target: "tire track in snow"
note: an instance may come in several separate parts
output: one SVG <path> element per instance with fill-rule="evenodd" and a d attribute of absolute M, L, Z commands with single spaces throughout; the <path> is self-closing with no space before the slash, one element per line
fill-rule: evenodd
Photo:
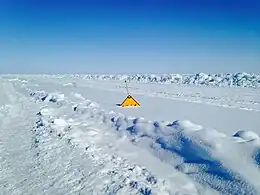
<path fill-rule="evenodd" d="M 172 90 L 176 90 L 180 89 L 178 85 L 164 85 L 157 83 L 156 88 L 150 88 L 151 84 L 144 84 L 138 83 L 139 86 L 135 86 L 137 83 L 133 83 L 129 88 L 132 94 L 142 95 L 143 96 L 156 97 L 170 99 L 177 101 L 188 102 L 208 105 L 222 107 L 237 109 L 258 112 L 260 111 L 259 104 L 257 89 L 254 90 L 257 92 L 253 93 L 255 100 L 247 100 L 247 97 L 241 98 L 236 91 L 237 96 L 232 97 L 224 95 L 219 97 L 217 97 L 201 93 L 197 93 L 196 89 L 203 89 L 203 86 L 183 86 L 186 87 L 190 87 L 185 91 L 179 92 L 169 92 Z M 103 81 L 95 81 L 85 80 L 81 78 L 77 78 L 73 84 L 69 83 L 67 86 L 87 87 L 92 88 L 109 91 L 125 92 L 125 86 L 122 84 L 117 83 L 119 82 L 106 83 Z M 42 81 L 45 82 L 55 82 L 49 78 L 48 81 Z M 170 86 L 174 88 L 166 88 Z M 110 87 L 112 83 L 113 87 Z M 190 91 L 194 89 L 196 91 Z M 211 85 L 207 87 L 212 87 Z M 229 87 L 225 89 L 230 89 Z M 162 86 L 164 87 L 157 87 Z"/>
<path fill-rule="evenodd" d="M 29 181 L 32 181 L 36 178 L 32 175 L 29 174 L 34 171 L 34 164 L 31 158 L 30 143 L 28 139 L 30 136 L 30 132 L 29 130 L 33 123 L 32 119 L 32 115 L 33 111 L 38 110 L 34 108 L 36 107 L 31 107 L 26 98 L 17 93 L 14 88 L 13 84 L 6 82 L 2 83 L 3 88 L 3 92 L 7 94 L 7 98 L 6 101 L 10 103 L 9 112 L 4 116 L 0 132 L 1 142 L 0 144 L 1 146 L 0 179 L 0 189 L 1 193 L 6 194 L 22 194 L 26 193 L 30 195 L 28 186 L 25 183 Z"/>
<path fill-rule="evenodd" d="M 254 89 L 254 93 L 251 94 L 254 100 L 248 100 L 246 96 L 240 97 L 240 93 L 236 92 L 234 97 L 231 93 L 228 97 L 225 93 L 219 97 L 217 97 L 220 93 L 216 93 L 216 96 L 208 95 L 207 93 L 203 94 L 204 93 L 196 90 L 199 89 L 205 89 L 201 86 L 182 86 L 189 89 L 179 92 L 181 90 L 179 85 L 152 84 L 157 87 L 150 88 L 151 84 L 133 83 L 129 88 L 132 94 L 152 97 L 156 97 L 170 99 L 177 101 L 194 103 L 222 107 L 244 110 L 255 112 L 260 112 L 259 101 L 259 97 L 258 89 Z M 81 78 L 74 78 L 73 83 L 64 84 L 64 80 L 60 80 L 63 86 L 74 87 L 85 87 L 98 89 L 108 91 L 125 92 L 125 86 L 117 82 L 107 83 L 103 81 L 97 81 L 85 80 Z M 41 80 L 41 82 L 46 83 L 57 83 L 57 78 L 49 78 L 46 80 Z M 229 88 L 221 88 L 222 90 L 227 89 L 232 90 L 236 88 Z M 212 86 L 206 86 L 210 87 L 216 88 Z M 173 92 L 176 90 L 178 92 Z M 136 86 L 134 85 L 139 84 Z M 168 87 L 171 86 L 172 88 Z M 195 89 L 195 91 L 192 90 Z"/>
<path fill-rule="evenodd" d="M 189 102 L 203 104 L 214 106 L 231 108 L 236 109 L 247 110 L 249 111 L 260 112 L 260 109 L 251 107 L 254 106 L 259 105 L 259 101 L 251 101 L 240 99 L 231 98 L 223 97 L 217 97 L 205 96 L 205 95 L 193 92 L 191 93 L 184 92 L 180 93 L 168 92 L 164 90 L 166 89 L 160 89 L 159 87 L 158 91 L 153 89 L 146 89 L 129 87 L 132 92 L 132 93 L 142 95 L 162 98 L 171 99 L 179 101 Z M 125 86 L 119 84 L 115 86 L 118 89 L 125 89 Z M 99 88 L 104 90 L 108 90 L 108 88 Z M 117 91 L 122 91 L 120 90 L 114 90 Z"/>
<path fill-rule="evenodd" d="M 77 84 L 76 86 L 68 86 L 64 87 L 63 84 L 72 80 L 65 81 L 54 78 L 51 82 L 47 79 L 44 81 L 35 79 L 34 83 L 30 83 L 29 84 L 31 88 L 37 89 L 35 82 L 40 84 L 43 87 L 51 91 L 55 91 L 60 88 L 63 92 L 76 91 L 100 103 L 102 107 L 108 110 L 115 110 L 119 112 L 122 112 L 126 115 L 139 116 L 141 117 L 146 116 L 147 119 L 156 120 L 166 120 L 170 121 L 174 119 L 188 120 L 193 121 L 206 127 L 211 127 L 220 131 L 231 135 L 236 130 L 243 129 L 247 130 L 249 129 L 258 133 L 259 120 L 257 119 L 260 117 L 259 112 L 254 112 L 242 110 L 200 104 L 188 103 L 159 98 L 140 95 L 136 97 L 143 105 L 137 109 L 122 109 L 114 104 L 119 103 L 125 98 L 125 95 L 120 92 L 116 93 L 98 89 L 100 87 L 104 87 L 102 83 L 93 82 L 93 88 L 88 87 L 91 82 L 84 83 L 82 80 L 76 80 Z M 195 91 L 207 94 L 212 96 L 212 93 L 220 94 L 220 96 L 227 96 L 229 93 L 231 97 L 235 97 L 232 91 L 226 91 L 225 87 L 222 91 L 217 89 L 195 88 Z M 241 93 L 242 99 L 257 99 L 258 95 L 258 91 L 254 89 L 254 92 L 250 93 L 241 89 Z M 183 90 L 180 85 L 176 90 L 180 92 L 184 91 L 188 92 L 189 88 Z M 147 89 L 154 88 L 156 92 L 157 85 L 148 85 Z M 254 96 L 251 98 L 246 98 L 245 95 L 247 93 Z M 116 84 L 108 83 L 108 86 L 114 88 Z M 233 91 L 238 95 L 238 91 Z M 106 98 L 102 96 L 106 93 Z M 138 85 L 136 86 L 142 88 L 142 87 Z M 159 110 L 156 113 L 155 110 Z M 236 121 L 235 123 L 230 121 Z M 153 104 L 153 106 L 149 105 Z"/>

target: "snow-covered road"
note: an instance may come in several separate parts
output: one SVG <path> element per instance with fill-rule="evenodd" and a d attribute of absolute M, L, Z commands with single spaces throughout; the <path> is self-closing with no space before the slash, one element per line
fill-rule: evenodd
<path fill-rule="evenodd" d="M 0 121 L 0 194 L 147 194 L 260 194 L 260 141 L 258 136 L 260 132 L 260 90 L 256 88 L 227 88 L 192 86 L 130 83 L 130 91 L 141 104 L 141 108 L 122 108 L 117 106 L 126 96 L 123 81 L 104 81 L 84 80 L 80 78 L 65 78 L 37 76 L 21 76 L 17 78 L 7 76 L 1 78 Z M 236 136 L 232 136 L 237 130 L 242 130 Z M 67 83 L 76 83 L 71 85 Z"/>

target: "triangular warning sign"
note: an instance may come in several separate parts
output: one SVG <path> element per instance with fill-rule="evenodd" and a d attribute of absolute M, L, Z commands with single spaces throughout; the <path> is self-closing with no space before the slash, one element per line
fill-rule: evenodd
<path fill-rule="evenodd" d="M 121 104 L 120 106 L 123 107 L 131 106 L 135 107 L 139 107 L 141 105 L 130 95 L 129 94 Z"/>

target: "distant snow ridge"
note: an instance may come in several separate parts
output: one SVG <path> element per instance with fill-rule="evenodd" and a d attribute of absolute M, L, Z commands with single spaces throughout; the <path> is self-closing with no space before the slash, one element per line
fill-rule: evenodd
<path fill-rule="evenodd" d="M 107 80 L 122 80 L 135 81 L 145 83 L 168 83 L 194 85 L 218 86 L 251 87 L 260 87 L 260 75 L 254 74 L 245 73 L 227 74 L 212 74 L 199 73 L 195 74 L 166 74 L 160 75 L 146 74 L 124 75 L 84 75 L 83 77 L 84 79 Z M 79 75 L 73 75 L 77 77 L 82 77 Z"/>

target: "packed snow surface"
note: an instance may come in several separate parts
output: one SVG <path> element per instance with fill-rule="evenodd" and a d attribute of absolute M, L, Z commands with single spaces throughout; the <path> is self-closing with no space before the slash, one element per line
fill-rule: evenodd
<path fill-rule="evenodd" d="M 240 73 L 232 75 L 209 75 L 203 74 L 191 75 L 159 76 L 153 75 L 139 76 L 123 75 L 119 76 L 67 75 L 3 75 L 0 79 L 0 176 L 0 194 L 139 194 L 148 195 L 153 194 L 164 195 L 229 194 L 260 194 L 260 101 L 259 76 L 251 74 Z M 124 79 L 129 81 L 129 91 L 140 103 L 142 107 L 134 108 L 122 108 L 118 106 L 126 96 Z M 168 79 L 162 79 L 167 77 L 171 84 L 161 85 Z M 146 82 L 133 82 L 142 80 Z"/>

